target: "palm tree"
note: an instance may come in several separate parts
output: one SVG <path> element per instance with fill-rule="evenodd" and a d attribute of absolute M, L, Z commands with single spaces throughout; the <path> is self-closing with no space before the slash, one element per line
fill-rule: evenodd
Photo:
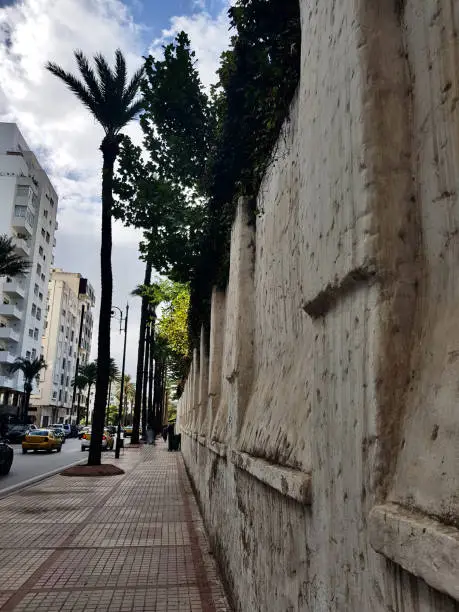
<path fill-rule="evenodd" d="M 30 360 L 26 358 L 18 357 L 10 367 L 10 371 L 14 373 L 20 370 L 23 374 L 24 380 L 24 387 L 23 416 L 23 421 L 26 426 L 28 423 L 28 411 L 31 393 L 33 386 L 33 382 L 35 379 L 38 384 L 40 377 L 40 372 L 48 366 L 41 355 L 41 357 Z"/>
<path fill-rule="evenodd" d="M 86 387 L 88 383 L 86 377 L 81 374 L 81 367 L 78 368 L 78 373 L 72 381 L 71 384 L 78 390 L 77 409 L 77 426 L 80 422 L 81 413 L 80 409 L 81 393 Z"/>
<path fill-rule="evenodd" d="M 115 54 L 115 66 L 112 70 L 103 56 L 98 53 L 94 58 L 97 75 L 82 52 L 78 50 L 74 53 L 81 76 L 82 81 L 53 63 L 47 63 L 47 69 L 66 84 L 99 123 L 105 132 L 100 148 L 103 156 L 102 183 L 102 225 L 101 248 L 101 298 L 98 337 L 98 363 L 96 389 L 91 440 L 88 461 L 88 465 L 100 465 L 101 459 L 102 438 L 105 420 L 105 411 L 110 371 L 110 325 L 111 319 L 112 281 L 111 255 L 112 245 L 111 215 L 113 200 L 113 170 L 122 137 L 120 131 L 142 110 L 142 103 L 137 97 L 142 78 L 143 69 L 138 70 L 128 84 L 125 58 L 119 48 Z"/>
<path fill-rule="evenodd" d="M 6 235 L 0 235 L 0 276 L 7 276 L 12 277 L 26 274 L 30 267 L 31 263 L 14 252 L 15 247 L 13 243 L 13 238 L 9 237 Z"/>
<path fill-rule="evenodd" d="M 96 384 L 98 372 L 98 368 L 96 362 L 90 362 L 80 367 L 79 375 L 86 381 L 87 390 L 86 407 L 86 411 L 85 424 L 88 425 L 89 417 L 89 412 L 90 394 L 92 386 Z M 93 415 L 93 422 L 94 420 L 94 413 Z"/>
<path fill-rule="evenodd" d="M 109 378 L 109 386 L 107 400 L 107 408 L 108 408 L 110 404 L 111 392 L 111 387 L 112 383 L 118 381 L 120 377 L 120 372 L 118 367 L 114 359 L 110 357 Z"/>
<path fill-rule="evenodd" d="M 148 298 L 141 287 L 137 287 L 131 294 L 142 297 L 141 314 L 139 333 L 136 380 L 136 390 L 134 410 L 133 421 L 133 427 L 131 439 L 131 444 L 139 444 L 139 434 L 141 415 L 144 366 L 145 346 L 146 331 L 148 312 Z M 152 263 L 147 260 L 146 265 L 144 283 L 143 287 L 149 286 L 151 281 Z M 145 427 L 143 433 L 145 435 Z"/>

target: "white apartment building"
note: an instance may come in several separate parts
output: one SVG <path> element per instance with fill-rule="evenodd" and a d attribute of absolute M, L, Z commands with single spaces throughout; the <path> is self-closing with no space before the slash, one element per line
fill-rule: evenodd
<path fill-rule="evenodd" d="M 26 276 L 10 279 L 0 277 L 0 412 L 19 416 L 23 384 L 22 373 L 11 375 L 9 367 L 18 356 L 32 358 L 40 356 L 50 272 L 53 261 L 54 234 L 57 229 L 56 217 L 58 202 L 57 195 L 47 176 L 14 123 L 0 123 L 0 234 L 6 234 L 14 238 L 17 253 L 31 260 L 32 266 Z"/>
<path fill-rule="evenodd" d="M 93 327 L 93 316 L 92 309 L 95 304 L 95 293 L 89 282 L 78 273 L 65 272 L 60 269 L 53 269 L 50 278 L 45 328 L 43 339 L 43 354 L 48 367 L 42 374 L 38 391 L 31 396 L 32 410 L 36 411 L 37 423 L 43 426 L 58 422 L 76 423 L 78 392 L 75 392 L 72 382 L 79 366 L 87 363 L 90 355 Z M 84 391 L 80 396 L 81 416 L 83 416 L 86 402 L 86 395 Z"/>

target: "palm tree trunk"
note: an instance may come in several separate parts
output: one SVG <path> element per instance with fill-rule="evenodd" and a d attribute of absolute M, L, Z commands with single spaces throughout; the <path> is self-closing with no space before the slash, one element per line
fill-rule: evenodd
<path fill-rule="evenodd" d="M 144 366 L 143 377 L 143 381 L 142 404 L 142 439 L 146 441 L 147 423 L 147 414 L 148 386 L 149 353 L 150 347 L 150 325 L 146 325 L 145 344 Z"/>
<path fill-rule="evenodd" d="M 101 149 L 103 156 L 102 183 L 102 216 L 101 249 L 100 253 L 101 259 L 101 297 L 99 321 L 98 338 L 97 375 L 94 408 L 92 423 L 91 440 L 88 459 L 88 465 L 101 465 L 102 439 L 105 422 L 105 413 L 110 371 L 110 332 L 112 301 L 112 287 L 113 283 L 111 261 L 112 241 L 111 215 L 113 195 L 113 169 L 119 146 L 119 139 L 115 136 L 105 136 L 101 145 Z"/>
<path fill-rule="evenodd" d="M 86 403 L 86 412 L 85 425 L 88 426 L 89 418 L 89 410 L 90 396 L 91 386 L 93 385 L 89 385 L 88 388 Z"/>
<path fill-rule="evenodd" d="M 28 411 L 30 399 L 31 391 L 29 391 L 29 390 L 25 392 L 24 399 L 23 418 L 23 421 L 24 425 L 28 425 Z"/>
<path fill-rule="evenodd" d="M 142 300 L 138 350 L 136 378 L 136 384 L 135 401 L 133 419 L 133 428 L 131 440 L 131 444 L 139 444 L 139 429 L 141 412 L 142 392 L 142 386 L 144 362 L 144 352 L 145 346 L 144 341 L 148 310 L 148 301 L 146 297 L 143 297 Z M 151 277 L 152 265 L 148 260 L 146 266 L 144 282 L 145 285 L 149 285 L 151 281 Z"/>
<path fill-rule="evenodd" d="M 77 423 L 75 424 L 79 425 L 80 421 L 80 410 L 81 394 L 81 390 L 78 391 L 77 410 Z"/>
<path fill-rule="evenodd" d="M 153 310 L 153 315 L 151 325 L 150 340 L 149 355 L 148 390 L 148 413 L 147 420 L 150 426 L 154 428 L 154 435 L 157 431 L 156 427 L 153 410 L 153 389 L 154 367 L 154 356 L 155 334 L 155 314 Z"/>

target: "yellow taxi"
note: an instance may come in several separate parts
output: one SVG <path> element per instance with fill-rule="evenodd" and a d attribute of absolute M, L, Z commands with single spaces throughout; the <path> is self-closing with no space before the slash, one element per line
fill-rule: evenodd
<path fill-rule="evenodd" d="M 111 435 L 107 429 L 104 429 L 102 440 L 102 450 L 113 450 L 114 443 L 114 439 Z M 89 449 L 91 437 L 91 431 L 84 433 L 81 438 L 81 451 L 86 451 L 84 450 Z"/>
<path fill-rule="evenodd" d="M 132 425 L 128 425 L 124 427 L 124 430 L 125 436 L 132 436 L 133 427 Z"/>
<path fill-rule="evenodd" d="M 62 445 L 62 439 L 55 434 L 51 429 L 37 429 L 35 430 L 29 430 L 26 434 L 22 442 L 22 451 L 24 455 L 30 450 L 36 451 L 43 450 L 49 453 L 55 450 L 60 453 Z"/>

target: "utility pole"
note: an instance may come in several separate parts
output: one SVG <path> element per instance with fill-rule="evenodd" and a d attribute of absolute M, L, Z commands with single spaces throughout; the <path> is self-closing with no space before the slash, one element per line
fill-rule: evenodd
<path fill-rule="evenodd" d="M 121 424 L 123 409 L 124 380 L 125 372 L 126 350 L 127 336 L 128 314 L 129 310 L 129 306 L 127 303 L 126 308 L 126 314 L 124 318 L 124 342 L 123 353 L 122 366 L 121 379 L 120 394 L 118 414 L 117 436 L 116 441 L 115 458 L 119 460 L 120 452 L 121 430 Z M 122 332 L 123 312 L 118 308 L 120 312 L 120 332 Z"/>

